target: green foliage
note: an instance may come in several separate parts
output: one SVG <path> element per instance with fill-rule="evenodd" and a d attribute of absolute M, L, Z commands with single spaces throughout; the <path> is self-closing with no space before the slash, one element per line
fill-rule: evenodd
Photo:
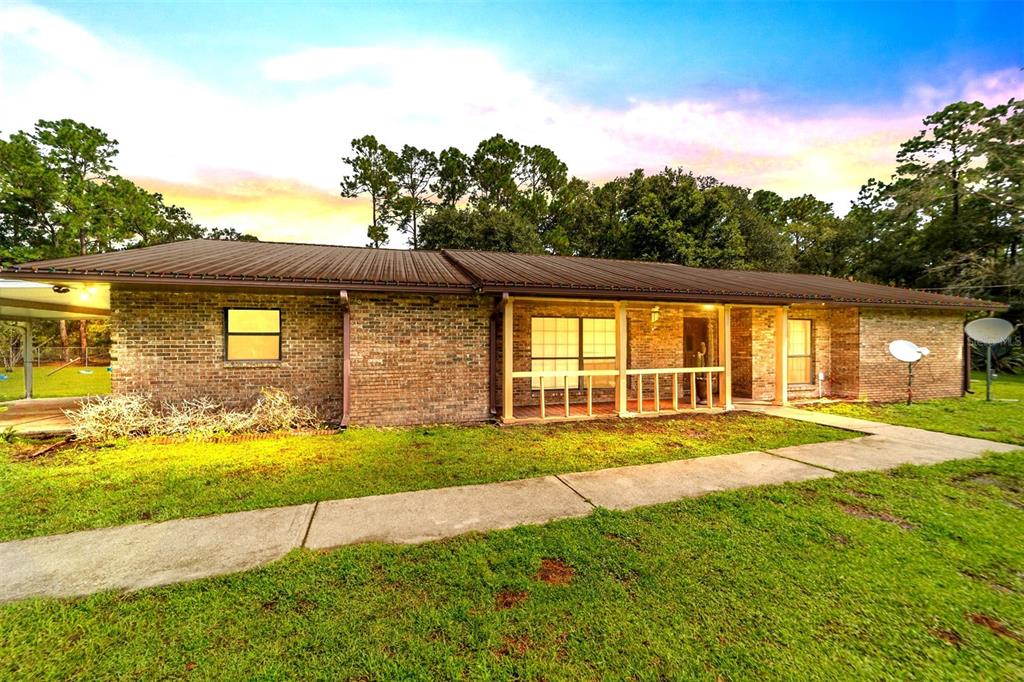
<path fill-rule="evenodd" d="M 809 194 L 787 198 L 766 190 L 751 191 L 670 167 L 652 175 L 639 170 L 597 185 L 570 176 L 565 165 L 550 148 L 525 145 L 499 134 L 481 141 L 471 156 L 451 147 L 437 155 L 406 146 L 381 187 L 392 181 L 403 186 L 402 196 L 383 194 L 385 203 L 414 248 L 470 248 L 663 261 L 695 266 L 821 274 L 1010 301 L 1024 288 L 1024 262 L 1019 258 L 1024 225 L 1024 103 L 1012 101 L 989 109 L 979 103 L 955 102 L 925 119 L 923 130 L 900 147 L 895 175 L 888 181 L 869 179 L 848 214 L 840 218 L 832 205 Z"/>
<path fill-rule="evenodd" d="M 341 196 L 352 198 L 364 193 L 370 196 L 372 219 L 367 231 L 371 246 L 380 247 L 388 242 L 388 228 L 396 222 L 398 213 L 396 203 L 398 196 L 398 185 L 393 172 L 399 158 L 393 152 L 371 135 L 366 136 L 352 140 L 352 155 L 341 159 L 350 169 L 349 174 L 343 177 L 341 183 Z"/>
<path fill-rule="evenodd" d="M 208 231 L 195 223 L 184 208 L 165 204 L 161 194 L 149 192 L 114 172 L 118 143 L 101 130 L 70 119 L 56 121 L 39 120 L 31 131 L 19 131 L 0 141 L 0 262 L 16 262 L 83 254 L 198 237 L 241 238 L 240 234 L 228 228 Z"/>
<path fill-rule="evenodd" d="M 418 248 L 420 240 L 418 232 L 418 222 L 421 216 L 430 207 L 431 188 L 437 176 L 438 170 L 438 159 L 431 151 L 405 145 L 400 153 L 394 157 L 391 171 L 395 179 L 398 191 L 395 201 L 395 207 L 398 218 L 398 231 L 409 235 L 409 243 L 412 248 Z"/>
<path fill-rule="evenodd" d="M 992 346 L 992 370 L 997 373 L 1024 374 L 1024 347 L 1016 340 Z M 971 344 L 971 363 L 973 368 L 984 371 L 986 364 L 986 347 L 981 344 Z"/>

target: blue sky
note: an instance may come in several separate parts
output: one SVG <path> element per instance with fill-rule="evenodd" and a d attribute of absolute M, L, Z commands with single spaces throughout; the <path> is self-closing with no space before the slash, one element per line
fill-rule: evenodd
<path fill-rule="evenodd" d="M 227 88 L 245 87 L 244 67 L 265 57 L 313 45 L 442 42 L 488 46 L 500 52 L 512 66 L 528 70 L 571 96 L 610 105 L 624 105 L 629 97 L 671 98 L 686 94 L 716 94 L 723 91 L 760 90 L 779 101 L 814 107 L 851 101 L 884 102 L 902 97 L 907 87 L 923 80 L 943 81 L 951 72 L 986 72 L 1024 63 L 1024 3 L 951 2 L 857 3 L 824 2 L 692 3 L 482 3 L 478 2 L 341 4 L 337 3 L 148 3 L 44 3 L 49 7 L 101 34 L 129 39 Z"/>
<path fill-rule="evenodd" d="M 864 180 L 891 172 L 895 150 L 925 115 L 948 102 L 967 97 L 993 103 L 1024 94 L 1024 3 L 474 3 L 89 3 L 0 6 L 0 131 L 25 127 L 39 117 L 72 116 L 100 126 L 122 141 L 122 171 L 187 207 L 203 221 L 250 229 L 267 238 L 299 238 L 362 244 L 366 202 L 341 200 L 335 192 L 348 139 L 374 132 L 390 145 L 471 146 L 494 131 L 554 148 L 575 173 L 597 181 L 638 167 L 654 170 L 670 164 L 786 194 L 814 192 L 844 210 Z"/>

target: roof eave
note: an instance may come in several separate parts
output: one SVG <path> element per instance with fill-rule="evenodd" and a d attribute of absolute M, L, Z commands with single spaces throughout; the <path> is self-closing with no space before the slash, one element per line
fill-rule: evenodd
<path fill-rule="evenodd" d="M 28 281 L 84 281 L 146 287 L 171 287 L 178 286 L 188 288 L 240 288 L 265 290 L 335 291 L 342 289 L 353 291 L 373 291 L 403 293 L 439 293 L 456 294 L 475 293 L 475 288 L 471 285 L 427 285 L 396 282 L 356 282 L 313 280 L 267 279 L 248 277 L 229 278 L 204 275 L 166 275 L 65 271 L 50 269 L 43 271 L 29 270 L 25 268 L 0 268 L 0 277 Z"/>

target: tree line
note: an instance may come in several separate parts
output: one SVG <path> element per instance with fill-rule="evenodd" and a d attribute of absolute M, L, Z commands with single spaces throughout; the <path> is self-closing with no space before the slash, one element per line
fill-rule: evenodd
<path fill-rule="evenodd" d="M 224 239 L 256 239 L 229 228 L 210 229 L 197 224 L 185 208 L 166 203 L 160 194 L 147 191 L 128 179 L 116 174 L 115 162 L 118 152 L 118 142 L 99 129 L 70 119 L 38 121 L 31 130 L 12 133 L 6 139 L 0 138 L 0 262 L 5 264 L 86 254 L 200 237 Z M 62 319 L 58 326 L 62 348 L 68 348 L 67 324 Z M 79 340 L 84 352 L 87 342 L 87 323 L 83 319 L 79 324 Z"/>
<path fill-rule="evenodd" d="M 819 274 L 1013 301 L 1019 300 L 1024 281 L 1021 258 L 1024 157 L 1024 103 L 1013 100 L 990 109 L 980 103 L 956 102 L 925 118 L 920 133 L 900 145 L 892 178 L 867 180 L 849 213 L 840 217 L 832 205 L 809 194 L 786 199 L 769 190 L 752 190 L 674 168 L 651 174 L 639 170 L 600 184 L 576 178 L 550 148 L 522 144 L 499 134 L 480 142 L 471 154 L 452 147 L 436 152 L 407 145 L 394 152 L 371 135 L 353 140 L 341 184 L 343 197 L 369 196 L 372 212 L 368 233 L 370 246 L 385 246 L 392 228 L 405 236 L 410 248 L 463 248 L 663 261 L 701 267 L 748 269 Z"/>
<path fill-rule="evenodd" d="M 161 194 L 147 191 L 116 172 L 115 161 L 118 154 L 118 142 L 99 129 L 70 119 L 39 120 L 31 130 L 12 133 L 6 139 L 0 138 L 0 262 L 8 263 L 78 255 L 193 238 L 256 239 L 229 228 L 210 229 L 197 224 L 186 209 L 165 202 Z"/>

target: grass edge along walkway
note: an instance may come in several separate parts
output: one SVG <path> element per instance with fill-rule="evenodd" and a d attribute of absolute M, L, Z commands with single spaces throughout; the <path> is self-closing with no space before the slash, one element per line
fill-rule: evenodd
<path fill-rule="evenodd" d="M 229 442 L 188 441 L 168 444 L 140 441 L 101 447 L 82 445 L 34 461 L 19 459 L 13 447 L 0 443 L 0 541 L 149 521 L 158 521 L 356 497 L 493 482 L 849 438 L 855 434 L 822 426 L 736 412 L 727 414 L 605 421 L 575 424 L 515 426 L 506 428 L 441 426 L 392 429 L 353 428 L 341 435 L 291 435 L 251 441 Z"/>
<path fill-rule="evenodd" d="M 857 470 L 871 465 L 886 469 L 907 462 L 921 463 L 920 443 L 929 433 L 907 428 L 893 434 L 815 445 L 794 446 L 769 452 L 751 452 L 483 485 L 385 495 L 198 519 L 94 531 L 0 544 L 0 573 L 10 577 L 0 590 L 0 601 L 39 595 L 68 596 L 115 588 L 130 589 L 243 570 L 280 558 L 291 549 L 305 546 L 319 550 L 369 541 L 412 543 L 587 514 L 597 507 L 629 508 L 681 499 L 727 489 L 828 477 L 849 464 L 853 453 Z M 978 456 L 990 448 L 1008 450 L 1015 446 L 944 435 L 941 448 L 924 454 L 930 462 Z"/>

